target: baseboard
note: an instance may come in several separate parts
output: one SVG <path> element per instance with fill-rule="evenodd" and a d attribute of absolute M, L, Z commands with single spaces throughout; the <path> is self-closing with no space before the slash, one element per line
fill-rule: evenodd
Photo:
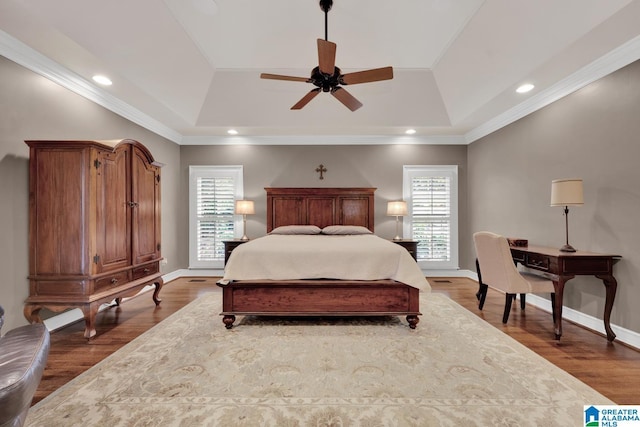
<path fill-rule="evenodd" d="M 576 324 L 598 333 L 606 337 L 606 332 L 604 328 L 603 320 L 586 314 L 574 309 L 563 306 L 562 313 L 562 318 Z M 610 324 L 612 329 L 616 335 L 616 340 L 634 348 L 640 350 L 640 333 L 629 330 L 614 324 Z M 530 293 L 526 298 L 527 303 L 551 313 L 552 309 L 550 300 L 541 297 Z M 477 273 L 466 270 L 471 274 L 467 277 L 477 281 Z"/>
<path fill-rule="evenodd" d="M 457 269 L 422 269 L 423 272 L 427 278 L 432 277 L 463 277 L 472 279 L 477 280 L 477 275 L 473 272 L 469 270 Z"/>
<path fill-rule="evenodd" d="M 221 277 L 225 274 L 223 269 L 182 269 L 180 270 L 176 270 L 179 276 L 177 277 Z"/>
<path fill-rule="evenodd" d="M 84 320 L 84 316 L 82 310 L 78 308 L 76 308 L 61 313 L 44 320 L 43 322 L 49 331 L 52 332 L 67 326 L 73 323 Z M 181 269 L 162 275 L 163 282 L 165 283 L 183 276 Z M 127 301 L 128 299 L 136 297 L 153 289 L 155 289 L 155 285 L 148 285 L 144 287 L 137 293 L 131 297 L 123 298 L 123 301 Z M 114 306 L 116 302 L 111 302 L 103 304 L 99 307 L 98 312 L 108 309 Z"/>
<path fill-rule="evenodd" d="M 603 320 L 570 308 L 563 306 L 562 316 L 564 320 L 568 320 L 574 323 L 599 333 L 606 337 L 606 332 L 604 328 Z M 640 350 L 640 334 L 613 324 L 610 325 L 616 336 L 616 340 L 625 343 L 625 344 Z M 541 309 L 551 313 L 551 301 L 533 294 L 526 296 L 526 302 Z"/>
<path fill-rule="evenodd" d="M 597 318 L 567 307 L 563 307 L 563 319 L 567 320 L 606 336 L 602 319 Z M 83 320 L 83 315 L 81 309 L 72 309 L 45 320 L 44 323 L 51 332 L 75 322 Z M 163 275 L 163 281 L 167 283 L 181 277 L 219 277 L 223 276 L 223 270 L 213 269 L 208 270 L 200 269 L 180 269 Z M 617 335 L 616 340 L 640 350 L 640 334 L 613 324 L 611 328 Z M 426 277 L 465 277 L 477 281 L 477 274 L 469 270 L 422 270 Z M 551 304 L 549 300 L 532 294 L 527 296 L 528 303 L 551 313 Z M 131 299 L 156 287 L 151 285 L 144 288 Z M 113 304 L 105 304 L 100 307 L 99 311 L 110 308 Z"/>

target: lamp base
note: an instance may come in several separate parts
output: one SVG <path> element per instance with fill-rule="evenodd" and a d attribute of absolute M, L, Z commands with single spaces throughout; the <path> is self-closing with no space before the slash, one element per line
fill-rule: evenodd
<path fill-rule="evenodd" d="M 240 240 L 244 241 L 248 241 L 249 239 L 247 235 L 246 234 L 246 215 L 247 214 L 243 215 L 243 235 L 241 239 Z"/>
<path fill-rule="evenodd" d="M 576 252 L 576 249 L 571 246 L 572 245 L 566 244 L 558 250 L 565 252 Z"/>
<path fill-rule="evenodd" d="M 399 219 L 399 216 L 396 215 L 396 235 L 393 239 L 393 241 L 398 241 L 402 240 L 402 237 L 400 237 Z"/>

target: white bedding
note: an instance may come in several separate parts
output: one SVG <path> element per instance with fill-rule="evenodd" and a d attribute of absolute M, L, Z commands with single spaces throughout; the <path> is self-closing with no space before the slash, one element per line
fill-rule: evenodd
<path fill-rule="evenodd" d="M 223 280 L 258 280 L 262 279 L 279 280 L 315 279 L 368 280 L 393 279 L 425 291 L 430 291 L 430 286 L 414 259 L 404 247 L 369 233 L 368 235 L 269 235 L 252 240 L 235 248 L 228 259 Z"/>

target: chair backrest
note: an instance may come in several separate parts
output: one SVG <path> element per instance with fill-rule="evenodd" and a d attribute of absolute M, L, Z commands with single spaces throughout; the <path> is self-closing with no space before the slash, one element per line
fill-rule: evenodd
<path fill-rule="evenodd" d="M 508 243 L 506 238 L 494 233 L 484 231 L 474 233 L 473 238 L 483 283 L 495 289 L 501 290 L 507 293 L 526 293 L 530 292 L 530 287 L 527 282 L 519 273 L 513 261 Z"/>

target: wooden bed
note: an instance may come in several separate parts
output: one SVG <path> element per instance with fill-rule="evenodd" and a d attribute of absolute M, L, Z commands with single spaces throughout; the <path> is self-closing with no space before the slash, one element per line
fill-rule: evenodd
<path fill-rule="evenodd" d="M 232 328 L 237 315 L 278 316 L 405 316 L 410 328 L 414 329 L 419 321 L 419 289 L 394 280 L 357 281 L 316 279 L 276 281 L 266 280 L 234 280 L 226 284 L 219 284 L 223 294 L 223 322 L 228 329 Z M 374 231 L 374 188 L 265 188 L 267 195 L 267 233 L 277 227 L 289 225 L 315 225 L 321 228 L 330 225 L 360 225 Z"/>

